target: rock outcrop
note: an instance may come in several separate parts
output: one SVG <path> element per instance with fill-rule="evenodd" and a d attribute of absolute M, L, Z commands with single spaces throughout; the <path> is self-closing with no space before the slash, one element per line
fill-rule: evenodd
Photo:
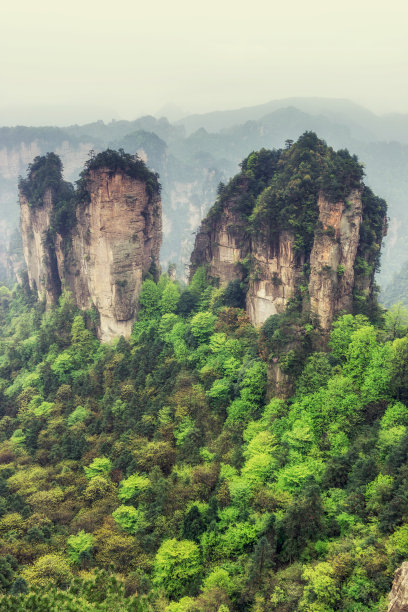
<path fill-rule="evenodd" d="M 355 264 L 360 238 L 360 229 L 363 211 L 361 190 L 356 189 L 351 191 L 345 201 L 331 202 L 320 192 L 318 201 L 320 230 L 315 236 L 310 257 L 310 278 L 308 287 L 310 299 L 310 309 L 317 317 L 323 330 L 328 330 L 335 315 L 341 312 L 353 312 L 353 297 L 355 278 Z M 372 291 L 374 267 L 369 272 L 368 292 Z"/>
<path fill-rule="evenodd" d="M 408 562 L 403 562 L 401 567 L 396 570 L 392 587 L 392 589 L 389 595 L 389 604 L 387 612 L 408 612 Z"/>
<path fill-rule="evenodd" d="M 385 231 L 385 202 L 375 196 L 362 182 L 362 170 L 356 159 L 345 152 L 336 153 L 313 134 L 307 132 L 299 141 L 283 151 L 268 154 L 265 150 L 253 154 L 242 163 L 242 171 L 222 190 L 216 203 L 200 227 L 191 259 L 191 275 L 200 265 L 206 265 L 209 275 L 221 286 L 226 286 L 232 281 L 240 281 L 245 291 L 246 308 L 251 322 L 259 327 L 272 315 L 283 313 L 291 300 L 297 302 L 301 312 L 309 311 L 312 319 L 319 323 L 323 332 L 328 331 L 335 316 L 341 312 L 353 312 L 356 302 L 367 304 L 374 299 L 374 275 L 378 261 L 381 241 Z"/>
<path fill-rule="evenodd" d="M 53 194 L 51 188 L 46 188 L 42 198 L 42 205 L 34 207 L 30 206 L 27 198 L 21 191 L 19 195 L 20 200 L 21 230 L 24 256 L 27 266 L 29 283 L 32 290 L 37 292 L 40 299 L 45 300 L 47 305 L 55 303 L 61 292 L 61 281 L 58 272 L 55 250 L 47 239 L 47 232 L 51 225 L 53 209 Z"/>
<path fill-rule="evenodd" d="M 297 257 L 294 246 L 295 239 L 292 232 L 282 230 L 276 239 L 265 243 L 261 236 L 254 236 L 251 242 L 251 264 L 252 274 L 250 274 L 246 303 L 247 309 L 251 322 L 256 326 L 262 325 L 269 316 L 283 312 L 289 300 L 294 297 L 296 289 L 299 283 L 304 260 L 303 256 Z"/>
<path fill-rule="evenodd" d="M 125 157 L 125 163 L 120 163 L 102 153 L 91 162 L 82 177 L 82 192 L 73 193 L 69 205 L 59 199 L 58 189 L 50 187 L 45 189 L 40 202 L 30 202 L 30 185 L 23 181 L 20 188 L 21 226 L 22 239 L 30 286 L 49 306 L 57 300 L 63 288 L 70 289 L 79 308 L 84 309 L 96 307 L 100 318 L 100 336 L 103 341 L 108 341 L 121 335 L 129 336 L 137 313 L 139 295 L 143 277 L 158 266 L 161 241 L 161 204 L 157 179 L 138 159 L 133 166 L 130 156 Z M 65 217 L 58 216 L 61 206 L 67 209 Z M 33 176 L 26 180 L 36 180 Z"/>

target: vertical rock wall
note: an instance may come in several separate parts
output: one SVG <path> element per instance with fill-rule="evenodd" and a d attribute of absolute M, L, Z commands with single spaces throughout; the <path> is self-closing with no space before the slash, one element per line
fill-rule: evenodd
<path fill-rule="evenodd" d="M 27 267 L 29 284 L 31 289 L 36 292 L 41 300 L 45 300 L 47 305 L 54 303 L 59 297 L 61 290 L 61 284 L 58 272 L 54 249 L 47 239 L 47 231 L 50 227 L 53 208 L 53 199 L 51 189 L 47 189 L 44 195 L 42 206 L 36 207 L 31 207 L 26 198 L 21 192 L 19 196 L 20 206 L 21 231 L 23 240 L 23 252 Z"/>
<path fill-rule="evenodd" d="M 233 205 L 225 205 L 222 213 L 210 222 L 205 219 L 198 233 L 191 259 L 191 273 L 200 265 L 206 265 L 210 276 L 218 279 L 221 286 L 225 286 L 231 281 L 244 278 L 242 262 L 246 257 L 248 289 L 246 296 L 246 308 L 251 321 L 256 326 L 261 326 L 269 316 L 282 313 L 290 300 L 302 289 L 302 294 L 310 299 L 303 303 L 317 319 L 323 331 L 329 330 L 334 317 L 342 311 L 351 312 L 356 281 L 354 268 L 360 240 L 360 228 L 363 216 L 361 191 L 354 189 L 344 201 L 331 202 L 320 192 L 318 199 L 319 217 L 309 258 L 296 252 L 294 235 L 290 231 L 266 227 L 264 232 L 248 235 L 242 220 L 238 214 L 234 214 Z M 364 284 L 363 290 L 368 294 L 373 288 L 374 268 L 370 274 L 357 281 Z M 309 278 L 305 274 L 305 265 L 310 268 Z"/>
<path fill-rule="evenodd" d="M 335 315 L 342 310 L 349 312 L 352 310 L 352 305 L 354 282 L 354 265 L 360 238 L 360 226 L 362 219 L 362 211 L 361 192 L 354 190 L 345 201 L 332 203 L 320 194 L 318 202 L 320 227 L 316 233 L 310 258 L 310 272 L 309 291 L 311 312 L 317 316 L 323 330 L 328 330 Z"/>
<path fill-rule="evenodd" d="M 253 236 L 251 243 L 251 271 L 247 296 L 246 305 L 251 322 L 256 326 L 261 326 L 269 316 L 283 312 L 289 299 L 294 297 L 303 263 L 303 259 L 298 263 L 294 247 L 294 236 L 290 232 L 282 231 L 272 241 L 264 241 L 261 236 Z"/>
<path fill-rule="evenodd" d="M 396 570 L 392 587 L 392 589 L 389 595 L 389 604 L 386 612 L 408 612 L 408 562 L 403 562 L 401 566 Z"/>
<path fill-rule="evenodd" d="M 77 222 L 72 241 L 72 261 L 68 261 L 66 280 L 75 295 L 79 308 L 87 308 L 91 304 L 95 304 L 100 316 L 101 339 L 108 340 L 121 335 L 129 336 L 137 313 L 138 301 L 143 275 L 147 273 L 153 262 L 159 262 L 161 239 L 161 204 L 159 196 L 154 196 L 149 200 L 144 183 L 120 173 L 112 174 L 107 170 L 91 171 L 88 180 L 90 203 L 77 208 Z"/>
<path fill-rule="evenodd" d="M 49 306 L 57 300 L 63 287 L 70 289 L 79 308 L 88 309 L 95 305 L 100 317 L 100 336 L 103 341 L 108 341 L 121 335 L 129 336 L 137 314 L 139 295 L 143 277 L 155 262 L 158 266 L 162 233 L 161 222 L 161 203 L 159 194 L 149 196 L 144 182 L 131 177 L 121 171 L 113 172 L 103 168 L 88 173 L 87 186 L 91 201 L 84 203 L 79 203 L 76 210 L 76 222 L 70 234 L 63 237 L 57 233 L 51 244 L 45 240 L 51 224 L 53 207 L 52 192 L 47 189 L 42 206 L 31 207 L 24 196 L 20 194 L 21 214 L 21 226 L 24 254 L 27 265 L 30 285 Z"/>
<path fill-rule="evenodd" d="M 241 263 L 249 253 L 249 244 L 245 236 L 245 228 L 242 222 L 232 210 L 226 207 L 221 218 L 208 218 L 203 222 L 195 240 L 195 247 L 191 255 L 191 274 L 198 267 L 204 264 L 208 265 L 208 274 L 211 278 L 218 279 L 220 286 L 224 286 L 237 278 L 243 279 L 243 271 Z"/>

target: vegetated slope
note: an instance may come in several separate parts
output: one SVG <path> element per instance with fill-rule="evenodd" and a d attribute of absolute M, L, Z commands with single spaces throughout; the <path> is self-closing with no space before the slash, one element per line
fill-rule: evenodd
<path fill-rule="evenodd" d="M 101 345 L 95 337 L 94 314 L 77 310 L 69 294 L 63 293 L 58 304 L 44 314 L 25 286 L 12 291 L 1 287 L 0 334 L 1 351 L 0 374 L 0 526 L 1 610 L 141 610 L 196 611 L 383 610 L 395 568 L 408 554 L 406 471 L 408 448 L 408 330 L 398 313 L 377 314 L 376 326 L 363 315 L 340 317 L 334 324 L 328 353 L 310 353 L 306 339 L 316 332 L 293 312 L 271 317 L 258 332 L 249 322 L 245 311 L 235 306 L 233 294 L 208 284 L 204 268 L 199 268 L 187 290 L 163 276 L 157 284 L 148 279 L 142 286 L 140 317 L 128 342 L 122 338 L 113 345 Z M 306 340 L 293 395 L 286 401 L 268 397 L 268 370 L 292 322 Z"/>

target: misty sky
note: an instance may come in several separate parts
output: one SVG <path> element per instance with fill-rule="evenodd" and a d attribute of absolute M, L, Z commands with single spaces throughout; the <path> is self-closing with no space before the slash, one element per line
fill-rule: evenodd
<path fill-rule="evenodd" d="M 133 119 L 142 114 L 154 114 L 166 104 L 173 103 L 189 113 L 259 104 L 274 99 L 292 96 L 315 96 L 348 98 L 376 112 L 408 112 L 408 3 L 402 0 L 344 0 L 336 2 L 329 0 L 264 0 L 206 0 L 199 2 L 176 0 L 109 0 L 2 0 L 0 11 L 0 124 L 63 124 L 99 119 Z"/>

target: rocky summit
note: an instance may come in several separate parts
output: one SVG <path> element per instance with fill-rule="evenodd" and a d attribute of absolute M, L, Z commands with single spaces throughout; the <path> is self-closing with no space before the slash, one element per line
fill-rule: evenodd
<path fill-rule="evenodd" d="M 191 275 L 200 265 L 206 265 L 213 281 L 223 287 L 239 286 L 244 293 L 245 307 L 254 326 L 260 326 L 272 315 L 283 313 L 289 303 L 297 301 L 303 311 L 307 311 L 325 333 L 329 330 L 334 317 L 341 312 L 359 312 L 364 305 L 367 310 L 375 300 L 374 274 L 378 266 L 381 243 L 386 231 L 386 204 L 363 183 L 363 169 L 356 157 L 343 150 L 336 152 L 311 132 L 307 132 L 295 143 L 288 141 L 286 149 L 254 152 L 241 163 L 241 171 L 226 185 L 220 185 L 217 200 L 198 231 L 191 259 Z"/>

